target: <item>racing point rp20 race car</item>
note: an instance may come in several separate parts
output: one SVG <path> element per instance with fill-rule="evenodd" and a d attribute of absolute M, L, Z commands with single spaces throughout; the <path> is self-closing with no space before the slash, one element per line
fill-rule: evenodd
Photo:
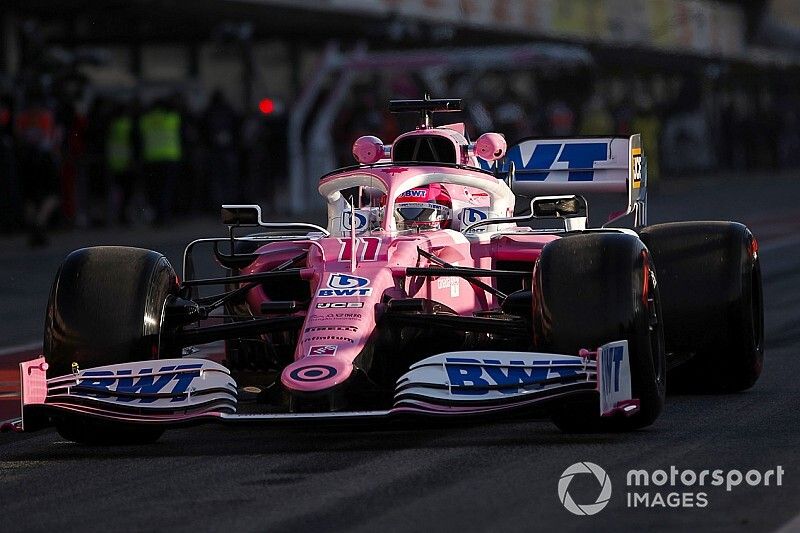
<path fill-rule="evenodd" d="M 57 272 L 47 308 L 43 357 L 21 364 L 23 431 L 53 424 L 64 438 L 83 443 L 137 443 L 155 441 L 166 428 L 202 422 L 265 423 L 428 416 L 450 417 L 495 416 L 510 410 L 548 416 L 564 431 L 631 430 L 651 425 L 663 409 L 666 383 L 695 391 L 738 391 L 752 386 L 761 372 L 763 357 L 763 317 L 758 245 L 750 230 L 736 222 L 682 222 L 647 226 L 646 167 L 640 137 L 526 139 L 508 148 L 501 134 L 486 133 L 469 143 L 463 123 L 433 127 L 432 113 L 460 110 L 460 100 L 391 101 L 390 111 L 420 113 L 420 124 L 388 145 L 372 135 L 357 139 L 352 149 L 358 164 L 322 176 L 318 190 L 327 203 L 327 225 L 264 222 L 258 205 L 222 206 L 226 237 L 194 240 L 185 250 L 182 278 L 158 252 L 135 248 L 99 247 L 72 251 Z M 586 194 L 624 195 L 627 205 L 599 227 L 589 228 Z M 227 274 L 222 278 L 194 277 L 193 250 L 205 243 Z M 201 345 L 224 341 L 219 357 L 205 357 Z M 514 215 L 517 195 L 528 198 L 530 213 Z M 242 228 L 258 228 L 260 232 L 241 236 Z M 633 229 L 611 226 L 628 222 Z"/>

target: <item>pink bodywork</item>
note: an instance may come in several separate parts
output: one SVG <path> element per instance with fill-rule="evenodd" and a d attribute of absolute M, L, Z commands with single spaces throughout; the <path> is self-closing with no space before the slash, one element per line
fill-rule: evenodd
<path fill-rule="evenodd" d="M 302 275 L 310 284 L 311 300 L 294 356 L 295 361 L 282 371 L 281 382 L 289 391 L 300 393 L 322 392 L 342 384 L 352 374 L 356 358 L 366 345 L 379 319 L 380 304 L 388 298 L 426 298 L 443 304 L 459 314 L 468 316 L 499 307 L 494 297 L 459 277 L 407 277 L 405 267 L 437 267 L 417 252 L 419 248 L 453 265 L 486 269 L 497 268 L 497 261 L 535 262 L 543 246 L 558 237 L 526 231 L 507 224 L 504 229 L 466 235 L 452 229 L 402 234 L 395 231 L 393 217 L 385 216 L 380 229 L 356 235 L 343 231 L 329 237 L 288 243 L 270 243 L 259 249 L 260 257 L 242 273 L 248 274 L 266 271 L 305 250 L 309 251 Z M 392 213 L 395 199 L 403 192 L 432 180 L 445 183 L 453 198 L 465 204 L 490 209 L 492 201 L 497 199 L 497 179 L 486 173 L 463 168 L 435 166 L 405 166 L 397 165 L 347 171 L 328 176 L 320 182 L 320 191 L 331 201 L 339 188 L 351 187 L 354 181 L 383 189 L 387 197 L 385 212 Z M 248 293 L 248 303 L 254 315 L 260 314 L 260 304 L 269 298 L 261 286 Z M 512 206 L 501 207 L 500 216 L 510 216 Z M 494 284 L 494 278 L 479 278 L 485 283 Z M 356 254 L 355 269 L 352 260 L 353 246 Z M 356 288 L 340 290 L 342 286 Z M 348 277 L 336 278 L 337 273 Z"/>

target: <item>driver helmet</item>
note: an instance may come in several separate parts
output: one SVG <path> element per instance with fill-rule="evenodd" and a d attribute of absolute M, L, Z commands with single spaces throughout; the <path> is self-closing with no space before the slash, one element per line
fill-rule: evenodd
<path fill-rule="evenodd" d="M 416 229 L 418 231 L 425 231 L 449 228 L 451 224 L 452 203 L 450 195 L 446 189 L 440 184 L 432 184 L 415 188 L 402 193 L 395 202 L 394 214 L 398 230 Z"/>

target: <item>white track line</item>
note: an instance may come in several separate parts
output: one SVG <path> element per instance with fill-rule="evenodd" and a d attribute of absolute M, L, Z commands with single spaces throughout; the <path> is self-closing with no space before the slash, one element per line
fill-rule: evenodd
<path fill-rule="evenodd" d="M 769 252 L 792 246 L 796 246 L 800 247 L 800 235 L 789 235 L 783 238 L 768 241 L 764 243 L 759 242 L 759 252 Z"/>
<path fill-rule="evenodd" d="M 0 348 L 0 356 L 16 353 L 36 350 L 41 349 L 42 345 L 41 341 L 36 341 L 23 344 Z"/>
<path fill-rule="evenodd" d="M 774 531 L 774 533 L 795 533 L 800 530 L 800 514 L 798 514 Z"/>

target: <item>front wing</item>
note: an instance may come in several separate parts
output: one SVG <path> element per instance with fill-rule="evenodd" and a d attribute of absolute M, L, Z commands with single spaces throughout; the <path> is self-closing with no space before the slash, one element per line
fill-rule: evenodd
<path fill-rule="evenodd" d="M 415 363 L 397 382 L 393 405 L 390 409 L 371 411 L 244 414 L 237 413 L 237 386 L 224 366 L 209 360 L 187 358 L 150 361 L 98 367 L 51 379 L 46 378 L 47 364 L 43 357 L 20 364 L 22 417 L 11 424 L 17 430 L 37 429 L 53 416 L 78 416 L 125 423 L 180 426 L 204 422 L 249 423 L 385 419 L 405 415 L 461 416 L 486 414 L 524 408 L 583 395 L 594 395 L 599 398 L 598 407 L 601 416 L 630 415 L 638 411 L 638 401 L 632 397 L 630 366 L 627 340 L 602 345 L 595 353 L 583 349 L 578 356 L 523 352 L 452 352 L 436 355 Z"/>

